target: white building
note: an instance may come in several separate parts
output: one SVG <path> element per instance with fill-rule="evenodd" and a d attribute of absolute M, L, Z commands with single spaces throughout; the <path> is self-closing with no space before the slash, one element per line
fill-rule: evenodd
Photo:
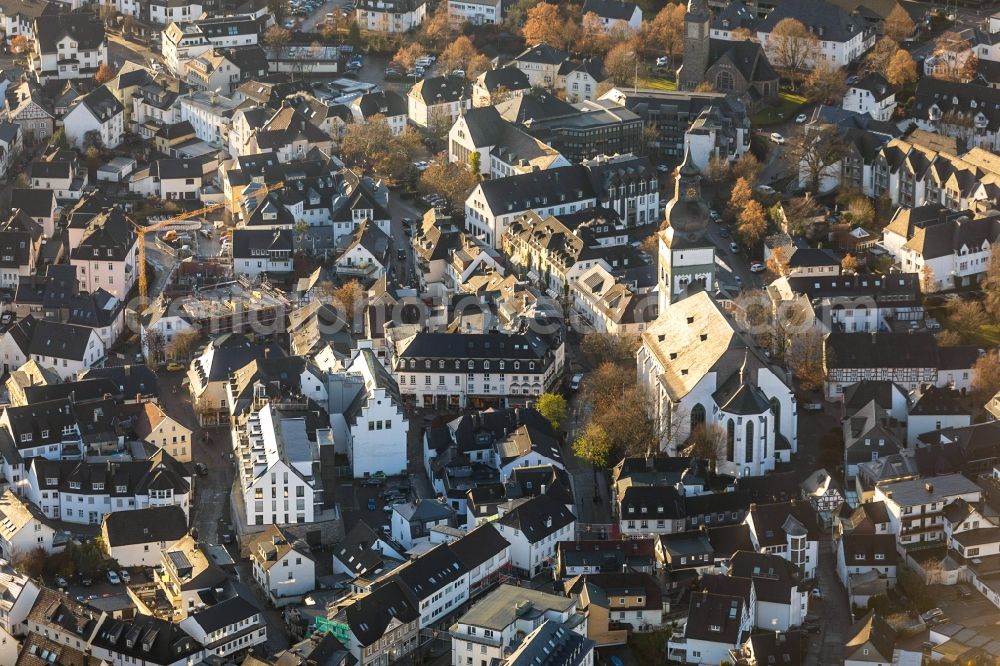
<path fill-rule="evenodd" d="M 119 299 L 124 299 L 136 282 L 136 268 L 138 261 L 138 236 L 131 222 L 117 206 L 100 212 L 89 221 L 78 241 L 71 243 L 70 262 L 76 269 L 80 290 L 93 292 L 102 288 Z M 75 233 L 71 229 L 70 238 Z"/>
<path fill-rule="evenodd" d="M 234 446 L 239 464 L 240 485 L 246 510 L 245 520 L 247 525 L 264 525 L 314 522 L 316 513 L 314 464 L 313 449 L 319 445 L 330 445 L 329 431 L 318 431 L 316 437 L 325 441 L 311 442 L 306 430 L 306 414 L 302 412 L 284 413 L 270 403 L 250 414 L 244 429 L 234 430 Z"/>
<path fill-rule="evenodd" d="M 451 127 L 463 111 L 470 109 L 472 100 L 467 82 L 464 78 L 455 76 L 439 76 L 421 80 L 412 87 L 407 95 L 408 117 L 412 123 L 422 128 L 438 126 Z"/>
<path fill-rule="evenodd" d="M 336 373 L 328 377 L 331 424 L 339 451 L 343 449 L 348 456 L 354 478 L 363 478 L 380 472 L 389 475 L 405 473 L 407 466 L 407 444 L 409 423 L 404 413 L 398 384 L 369 346 L 360 348 L 344 373 Z"/>
<path fill-rule="evenodd" d="M 585 0 L 581 12 L 582 17 L 592 12 L 597 15 L 605 31 L 609 31 L 614 27 L 622 25 L 633 31 L 638 31 L 642 23 L 642 11 L 637 4 L 623 0 Z"/>
<path fill-rule="evenodd" d="M 846 110 L 863 114 L 867 113 L 875 120 L 886 122 L 890 121 L 896 107 L 895 90 L 882 76 L 876 73 L 872 73 L 865 76 L 854 84 L 849 85 L 841 106 Z"/>
<path fill-rule="evenodd" d="M 55 530 L 44 515 L 33 505 L 8 489 L 0 498 L 0 514 L 3 518 L 0 522 L 0 557 L 8 562 L 15 561 L 36 549 L 41 549 L 50 554 L 53 553 L 53 539 Z"/>
<path fill-rule="evenodd" d="M 195 135 L 200 139 L 218 147 L 226 146 L 228 142 L 228 132 L 233 113 L 238 104 L 231 99 L 212 92 L 193 91 L 187 95 L 180 97 L 180 120 L 189 122 L 195 131 Z"/>
<path fill-rule="evenodd" d="M 982 489 L 962 474 L 949 474 L 930 478 L 885 482 L 876 485 L 873 501 L 883 501 L 889 515 L 892 533 L 896 534 L 899 546 L 904 549 L 908 544 L 942 541 L 946 538 L 944 514 L 946 507 L 959 499 L 973 504 L 981 500 Z"/>
<path fill-rule="evenodd" d="M 95 13 L 62 13 L 37 16 L 34 21 L 35 38 L 28 64 L 33 74 L 41 84 L 53 79 L 91 79 L 101 64 L 108 64 L 104 25 Z"/>
<path fill-rule="evenodd" d="M 785 18 L 793 18 L 808 25 L 810 31 L 815 36 L 818 46 L 816 55 L 804 63 L 808 70 L 823 64 L 836 68 L 844 67 L 858 59 L 873 46 L 877 35 L 874 25 L 867 22 L 859 15 L 849 13 L 840 7 L 824 0 L 793 0 L 781 4 L 769 13 L 757 29 L 757 37 L 771 62 L 779 62 L 771 30 Z"/>
<path fill-rule="evenodd" d="M 231 48 L 258 44 L 262 23 L 249 14 L 206 18 L 192 22 L 172 23 L 161 33 L 161 51 L 168 68 L 176 75 L 181 76 L 185 74 L 182 65 L 185 61 L 196 58 L 212 48 Z"/>
<path fill-rule="evenodd" d="M 370 32 L 391 33 L 404 33 L 420 26 L 426 17 L 427 13 L 427 3 L 423 0 L 364 0 L 356 5 L 355 12 L 355 18 L 362 29 Z"/>
<path fill-rule="evenodd" d="M 84 150 L 96 141 L 96 145 L 111 149 L 117 147 L 124 138 L 124 106 L 110 91 L 106 86 L 102 86 L 79 98 L 63 119 L 66 136 L 70 143 L 80 150 Z"/>
<path fill-rule="evenodd" d="M 752 504 L 744 523 L 749 526 L 751 540 L 757 552 L 778 555 L 795 566 L 805 579 L 814 578 L 818 564 L 819 542 L 819 526 L 816 512 L 810 503 L 802 500 L 765 504 Z"/>
<path fill-rule="evenodd" d="M 286 532 L 273 525 L 255 537 L 250 549 L 250 557 L 254 580 L 266 594 L 269 600 L 276 608 L 298 602 L 308 593 L 315 589 L 315 563 L 304 542 L 295 540 Z"/>
<path fill-rule="evenodd" d="M 243 229 L 234 230 L 232 238 L 232 255 L 234 272 L 255 279 L 262 275 L 282 276 L 290 274 L 293 269 L 294 232 L 290 229 Z"/>
<path fill-rule="evenodd" d="M 187 534 L 187 515 L 183 509 L 174 505 L 151 507 L 129 511 L 115 511 L 104 515 L 101 526 L 101 536 L 109 557 L 114 559 L 123 567 L 152 567 L 160 563 L 163 551 Z"/>
<path fill-rule="evenodd" d="M 548 495 L 539 495 L 508 510 L 502 507 L 499 519 L 493 523 L 500 534 L 511 543 L 511 565 L 522 575 L 533 577 L 555 566 L 558 541 L 572 540 L 575 534 L 576 518 L 566 506 Z"/>
<path fill-rule="evenodd" d="M 643 334 L 638 356 L 639 382 L 652 397 L 653 416 L 665 431 L 662 447 L 672 455 L 676 455 L 680 444 L 701 426 L 717 426 L 724 434 L 717 463 L 720 472 L 739 476 L 758 476 L 774 469 L 777 460 L 788 460 L 797 449 L 797 421 L 794 395 L 783 374 L 746 343 L 716 301 L 703 290 L 671 305 Z"/>
<path fill-rule="evenodd" d="M 470 23 L 474 25 L 497 24 L 502 21 L 502 0 L 448 0 L 448 16 L 450 22 L 460 25 L 466 23 Z"/>

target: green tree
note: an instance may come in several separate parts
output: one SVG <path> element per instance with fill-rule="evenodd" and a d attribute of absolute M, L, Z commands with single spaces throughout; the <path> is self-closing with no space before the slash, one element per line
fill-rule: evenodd
<path fill-rule="evenodd" d="M 536 405 L 537 411 L 548 420 L 554 430 L 559 431 L 566 418 L 568 410 L 568 405 L 566 400 L 562 395 L 551 393 L 543 393 L 539 398 Z"/>
<path fill-rule="evenodd" d="M 481 168 L 481 156 L 478 150 L 475 150 L 470 153 L 469 158 L 469 166 L 472 173 L 478 177 L 480 176 Z"/>
<path fill-rule="evenodd" d="M 603 468 L 608 466 L 610 461 L 611 443 L 607 433 L 601 425 L 592 423 L 587 426 L 582 434 L 573 442 L 573 452 L 580 459 L 591 463 L 596 468 Z"/>

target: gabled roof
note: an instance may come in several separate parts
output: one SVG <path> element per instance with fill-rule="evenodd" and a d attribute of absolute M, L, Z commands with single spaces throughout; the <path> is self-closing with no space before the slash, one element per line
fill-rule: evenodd
<path fill-rule="evenodd" d="M 416 621 L 419 617 L 419 603 L 399 580 L 393 577 L 367 595 L 360 598 L 345 608 L 345 617 L 354 636 L 362 646 L 367 647 L 382 639 L 390 623 L 395 620 L 405 625 Z"/>
<path fill-rule="evenodd" d="M 897 632 L 875 611 L 869 611 L 866 615 L 851 626 L 847 633 L 844 655 L 844 660 L 853 660 L 879 662 L 892 662 Z M 872 655 L 861 652 L 865 649 L 874 650 L 877 654 Z"/>
<path fill-rule="evenodd" d="M 845 43 L 860 33 L 873 30 L 860 16 L 850 14 L 843 9 L 824 0 L 783 0 L 767 16 L 756 30 L 769 34 L 780 21 L 790 17 L 796 19 L 821 40 Z"/>
<path fill-rule="evenodd" d="M 187 519 L 182 508 L 178 506 L 151 507 L 129 511 L 117 511 L 105 515 L 102 528 L 105 533 L 109 547 L 115 547 L 163 542 L 171 544 L 182 538 L 187 533 Z"/>
<path fill-rule="evenodd" d="M 636 4 L 622 0 L 585 0 L 581 13 L 584 17 L 588 12 L 593 12 L 603 19 L 607 19 L 613 21 L 621 20 L 626 22 L 630 20 L 638 7 Z"/>
<path fill-rule="evenodd" d="M 569 57 L 570 53 L 551 46 L 545 42 L 541 42 L 533 46 L 527 48 L 513 59 L 518 62 L 543 64 L 546 65 L 557 65 L 561 63 Z"/>
<path fill-rule="evenodd" d="M 103 24 L 95 14 L 89 13 L 64 13 L 51 15 L 42 15 L 35 18 L 34 27 L 34 32 L 40 48 L 43 53 L 54 53 L 57 49 L 57 43 L 65 37 L 69 37 L 78 44 L 78 50 L 92 50 L 96 49 L 105 42 L 105 33 Z"/>
<path fill-rule="evenodd" d="M 566 506 L 548 495 L 538 495 L 514 507 L 498 519 L 498 523 L 521 531 L 529 543 L 536 543 L 575 522 L 576 518 Z"/>
<path fill-rule="evenodd" d="M 450 76 L 439 76 L 425 79 L 415 84 L 409 91 L 409 96 L 419 99 L 428 106 L 455 102 L 468 97 L 468 86 L 465 78 Z"/>

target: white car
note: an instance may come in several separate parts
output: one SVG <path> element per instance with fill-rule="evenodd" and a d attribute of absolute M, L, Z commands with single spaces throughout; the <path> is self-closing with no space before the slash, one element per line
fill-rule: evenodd
<path fill-rule="evenodd" d="M 122 570 L 119 572 L 119 576 L 122 582 L 126 584 L 130 584 L 130 575 L 127 570 Z"/>
<path fill-rule="evenodd" d="M 108 570 L 106 576 L 109 583 L 113 585 L 117 585 L 121 583 L 118 574 L 113 570 Z"/>
<path fill-rule="evenodd" d="M 760 185 L 755 189 L 758 193 L 766 195 L 771 195 L 775 194 L 774 188 L 768 185 Z"/>
<path fill-rule="evenodd" d="M 785 144 L 785 139 L 780 133 L 772 132 L 769 137 L 771 142 L 777 144 Z"/>
<path fill-rule="evenodd" d="M 668 67 L 670 63 L 670 58 L 667 56 L 661 56 L 656 59 L 656 67 Z"/>
<path fill-rule="evenodd" d="M 806 122 L 808 118 L 807 114 L 803 113 L 801 113 L 796 116 L 795 121 L 798 124 L 802 124 Z"/>
<path fill-rule="evenodd" d="M 765 271 L 766 269 L 765 265 L 762 262 L 756 261 L 750 263 L 750 271 L 753 273 L 760 273 Z"/>
<path fill-rule="evenodd" d="M 575 391 L 579 389 L 581 385 L 584 376 L 581 372 L 573 375 L 570 386 L 571 390 Z"/>

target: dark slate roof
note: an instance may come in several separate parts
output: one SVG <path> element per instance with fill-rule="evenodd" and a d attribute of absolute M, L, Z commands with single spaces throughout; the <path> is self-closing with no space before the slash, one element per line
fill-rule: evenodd
<path fill-rule="evenodd" d="M 736 645 L 742 642 L 741 622 L 746 602 L 742 596 L 717 594 L 704 591 L 695 593 L 691 597 L 685 635 L 689 639 L 697 639 L 714 642 Z"/>
<path fill-rule="evenodd" d="M 943 113 L 956 113 L 973 118 L 982 112 L 988 122 L 987 127 L 992 133 L 1000 129 L 1000 89 L 978 84 L 953 82 L 928 76 L 920 79 L 916 87 L 913 108 L 913 117 L 928 120 L 930 107 L 935 106 Z"/>
<path fill-rule="evenodd" d="M 849 333 L 835 332 L 828 335 L 825 341 L 828 368 L 907 368 L 911 367 L 936 368 L 938 364 L 938 347 L 933 334 L 921 332 L 911 333 Z"/>
<path fill-rule="evenodd" d="M 375 643 L 383 637 L 388 626 L 394 618 L 405 625 L 417 620 L 419 616 L 418 602 L 406 588 L 406 586 L 393 577 L 388 582 L 372 591 L 372 593 L 359 599 L 345 609 L 347 622 L 353 634 L 360 644 L 366 647 Z"/>
<path fill-rule="evenodd" d="M 106 85 L 102 85 L 80 99 L 79 103 L 85 106 L 95 118 L 102 124 L 115 116 L 124 112 L 124 106 L 110 91 Z"/>
<path fill-rule="evenodd" d="M 491 92 L 497 91 L 502 88 L 509 91 L 513 91 L 526 90 L 530 88 L 527 76 L 519 67 L 509 66 L 496 69 L 489 70 L 480 75 L 477 82 Z"/>
<path fill-rule="evenodd" d="M 551 46 L 544 42 L 541 42 L 526 49 L 515 58 L 516 61 L 530 63 L 536 63 L 550 65 L 556 65 L 561 63 L 569 57 L 570 53 Z"/>
<path fill-rule="evenodd" d="M 738 551 L 753 550 L 753 545 L 749 526 L 742 523 L 740 524 L 711 527 L 707 528 L 707 534 L 713 550 L 717 556 L 727 558 Z"/>
<path fill-rule="evenodd" d="M 367 119 L 377 115 L 382 115 L 388 117 L 406 115 L 408 111 L 406 100 L 400 95 L 393 91 L 380 91 L 367 93 L 351 102 L 357 107 L 363 118 Z"/>
<path fill-rule="evenodd" d="M 877 101 L 881 101 L 895 94 L 895 90 L 882 75 L 873 72 L 866 75 L 857 82 L 848 87 L 869 91 Z"/>
<path fill-rule="evenodd" d="M 489 180 L 480 184 L 485 199 L 490 208 L 497 214 L 522 211 L 563 202 L 573 202 L 596 197 L 586 167 L 573 165 Z"/>
<path fill-rule="evenodd" d="M 107 513 L 104 520 L 104 529 L 107 531 L 109 546 L 121 546 L 159 542 L 174 543 L 187 533 L 187 519 L 182 508 L 178 506 L 172 506 L 151 507 L 129 511 Z"/>
<path fill-rule="evenodd" d="M 515 360 L 536 361 L 542 358 L 546 350 L 539 345 L 534 344 L 533 339 L 523 334 L 483 333 L 479 334 L 422 332 L 414 335 L 398 354 L 400 362 L 411 359 L 458 359 L 464 361 L 472 361 L 483 360 L 488 361 Z"/>
<path fill-rule="evenodd" d="M 52 215 L 55 204 L 55 194 L 53 190 L 47 189 L 28 189 L 16 188 L 12 190 L 10 209 L 19 209 L 34 218 L 46 218 Z"/>
<path fill-rule="evenodd" d="M 486 523 L 468 532 L 465 536 L 447 545 L 452 552 L 466 570 L 470 571 L 475 569 L 485 562 L 502 552 L 510 546 L 509 542 L 500 534 L 492 524 Z"/>
<path fill-rule="evenodd" d="M 270 251 L 281 251 L 292 253 L 294 241 L 292 229 L 238 229 L 233 232 L 232 243 L 232 253 L 234 258 L 247 258 L 263 256 L 256 253 L 262 251 L 266 254 Z"/>
<path fill-rule="evenodd" d="M 585 0 L 581 14 L 585 16 L 588 12 L 593 12 L 600 17 L 614 21 L 619 20 L 627 21 L 632 18 L 634 13 L 637 8 L 636 4 L 622 0 Z"/>
<path fill-rule="evenodd" d="M 788 259 L 788 264 L 790 268 L 816 267 L 823 266 L 839 266 L 840 262 L 829 250 L 813 248 L 797 248 L 792 253 Z"/>
<path fill-rule="evenodd" d="M 447 544 L 440 544 L 414 560 L 410 560 L 407 565 L 398 569 L 394 577 L 407 587 L 417 599 L 427 599 L 460 578 L 467 572 L 461 562 Z"/>
<path fill-rule="evenodd" d="M 810 503 L 802 500 L 771 504 L 751 505 L 750 511 L 753 521 L 753 529 L 756 534 L 758 543 L 763 547 L 775 545 L 786 545 L 786 525 L 792 527 L 795 531 L 799 531 L 799 526 L 788 522 L 790 518 L 799 524 L 809 540 L 818 540 L 820 533 L 816 511 Z"/>
<path fill-rule="evenodd" d="M 468 86 L 465 78 L 450 76 L 441 76 L 424 79 L 413 86 L 410 92 L 410 96 L 419 97 L 427 106 L 439 104 L 454 102 L 468 97 Z"/>
<path fill-rule="evenodd" d="M 750 40 L 736 41 L 717 39 L 711 39 L 709 61 L 712 66 L 724 62 L 728 62 L 750 82 L 763 81 L 776 81 L 778 77 L 774 69 L 768 60 L 763 49 L 759 43 Z"/>
<path fill-rule="evenodd" d="M 335 545 L 333 556 L 356 575 L 362 575 L 381 566 L 383 561 L 381 553 L 374 547 L 379 537 L 373 529 L 363 520 L 359 520 L 340 542 Z"/>
<path fill-rule="evenodd" d="M 785 18 L 793 18 L 799 21 L 822 41 L 847 42 L 862 31 L 872 30 L 861 17 L 850 14 L 841 8 L 822 0 L 783 0 L 770 12 L 757 29 L 761 32 L 770 33 L 777 24 Z"/>
<path fill-rule="evenodd" d="M 118 387 L 118 393 L 128 400 L 136 395 L 147 396 L 154 396 L 159 394 L 160 389 L 156 373 L 146 365 L 126 365 L 124 366 L 112 366 L 88 369 L 83 376 L 87 379 L 98 378 L 112 381 Z"/>
<path fill-rule="evenodd" d="M 847 633 L 847 640 L 845 645 L 844 660 L 851 660 L 878 661 L 892 662 L 897 633 L 876 611 L 869 611 L 866 615 L 851 626 Z M 869 644 L 878 654 L 872 655 L 859 653 L 863 646 L 867 647 Z"/>
<path fill-rule="evenodd" d="M 967 415 L 971 412 L 962 404 L 962 394 L 954 388 L 946 387 L 927 386 L 918 396 L 909 411 L 909 416 L 920 415 L 954 414 Z"/>
<path fill-rule="evenodd" d="M 89 220 L 83 236 L 77 247 L 71 249 L 71 258 L 89 261 L 97 260 L 110 261 L 125 261 L 138 238 L 132 224 L 118 207 L 105 209 Z"/>
<path fill-rule="evenodd" d="M 67 35 L 76 41 L 80 50 L 90 50 L 97 49 L 105 40 L 105 33 L 103 24 L 95 14 L 89 13 L 66 13 L 40 16 L 35 19 L 35 36 L 43 53 L 51 53 L 57 51 L 57 42 Z"/>
<path fill-rule="evenodd" d="M 87 326 L 64 323 L 47 319 L 40 319 L 36 325 L 28 350 L 30 354 L 62 359 L 82 361 L 88 350 L 88 343 L 94 330 Z"/>
<path fill-rule="evenodd" d="M 244 596 L 237 594 L 216 604 L 209 606 L 204 610 L 195 613 L 189 616 L 208 634 L 228 626 L 251 618 L 261 612 L 257 606 Z"/>
<path fill-rule="evenodd" d="M 161 664 L 176 663 L 201 651 L 202 645 L 189 635 L 177 624 L 148 615 L 138 614 L 130 620 L 106 618 L 100 627 L 94 639 L 93 644 L 116 654 L 123 655 L 122 659 L 140 663 Z M 116 515 L 126 515 L 134 512 L 125 512 Z"/>
<path fill-rule="evenodd" d="M 788 605 L 792 602 L 791 589 L 798 585 L 798 571 L 792 563 L 778 555 L 746 551 L 739 551 L 730 559 L 729 575 L 752 579 L 758 600 Z"/>
<path fill-rule="evenodd" d="M 513 508 L 498 519 L 499 523 L 522 531 L 530 543 L 536 543 L 574 522 L 576 518 L 566 506 L 548 495 L 539 495 Z"/>
<path fill-rule="evenodd" d="M 862 566 L 897 566 L 896 537 L 892 534 L 869 534 L 861 532 L 848 532 L 843 535 L 841 542 L 847 567 Z M 881 555 L 881 559 L 876 559 L 876 555 Z"/>
<path fill-rule="evenodd" d="M 630 486 L 625 489 L 619 500 L 621 520 L 679 520 L 685 518 L 684 499 L 673 485 L 666 486 Z"/>

